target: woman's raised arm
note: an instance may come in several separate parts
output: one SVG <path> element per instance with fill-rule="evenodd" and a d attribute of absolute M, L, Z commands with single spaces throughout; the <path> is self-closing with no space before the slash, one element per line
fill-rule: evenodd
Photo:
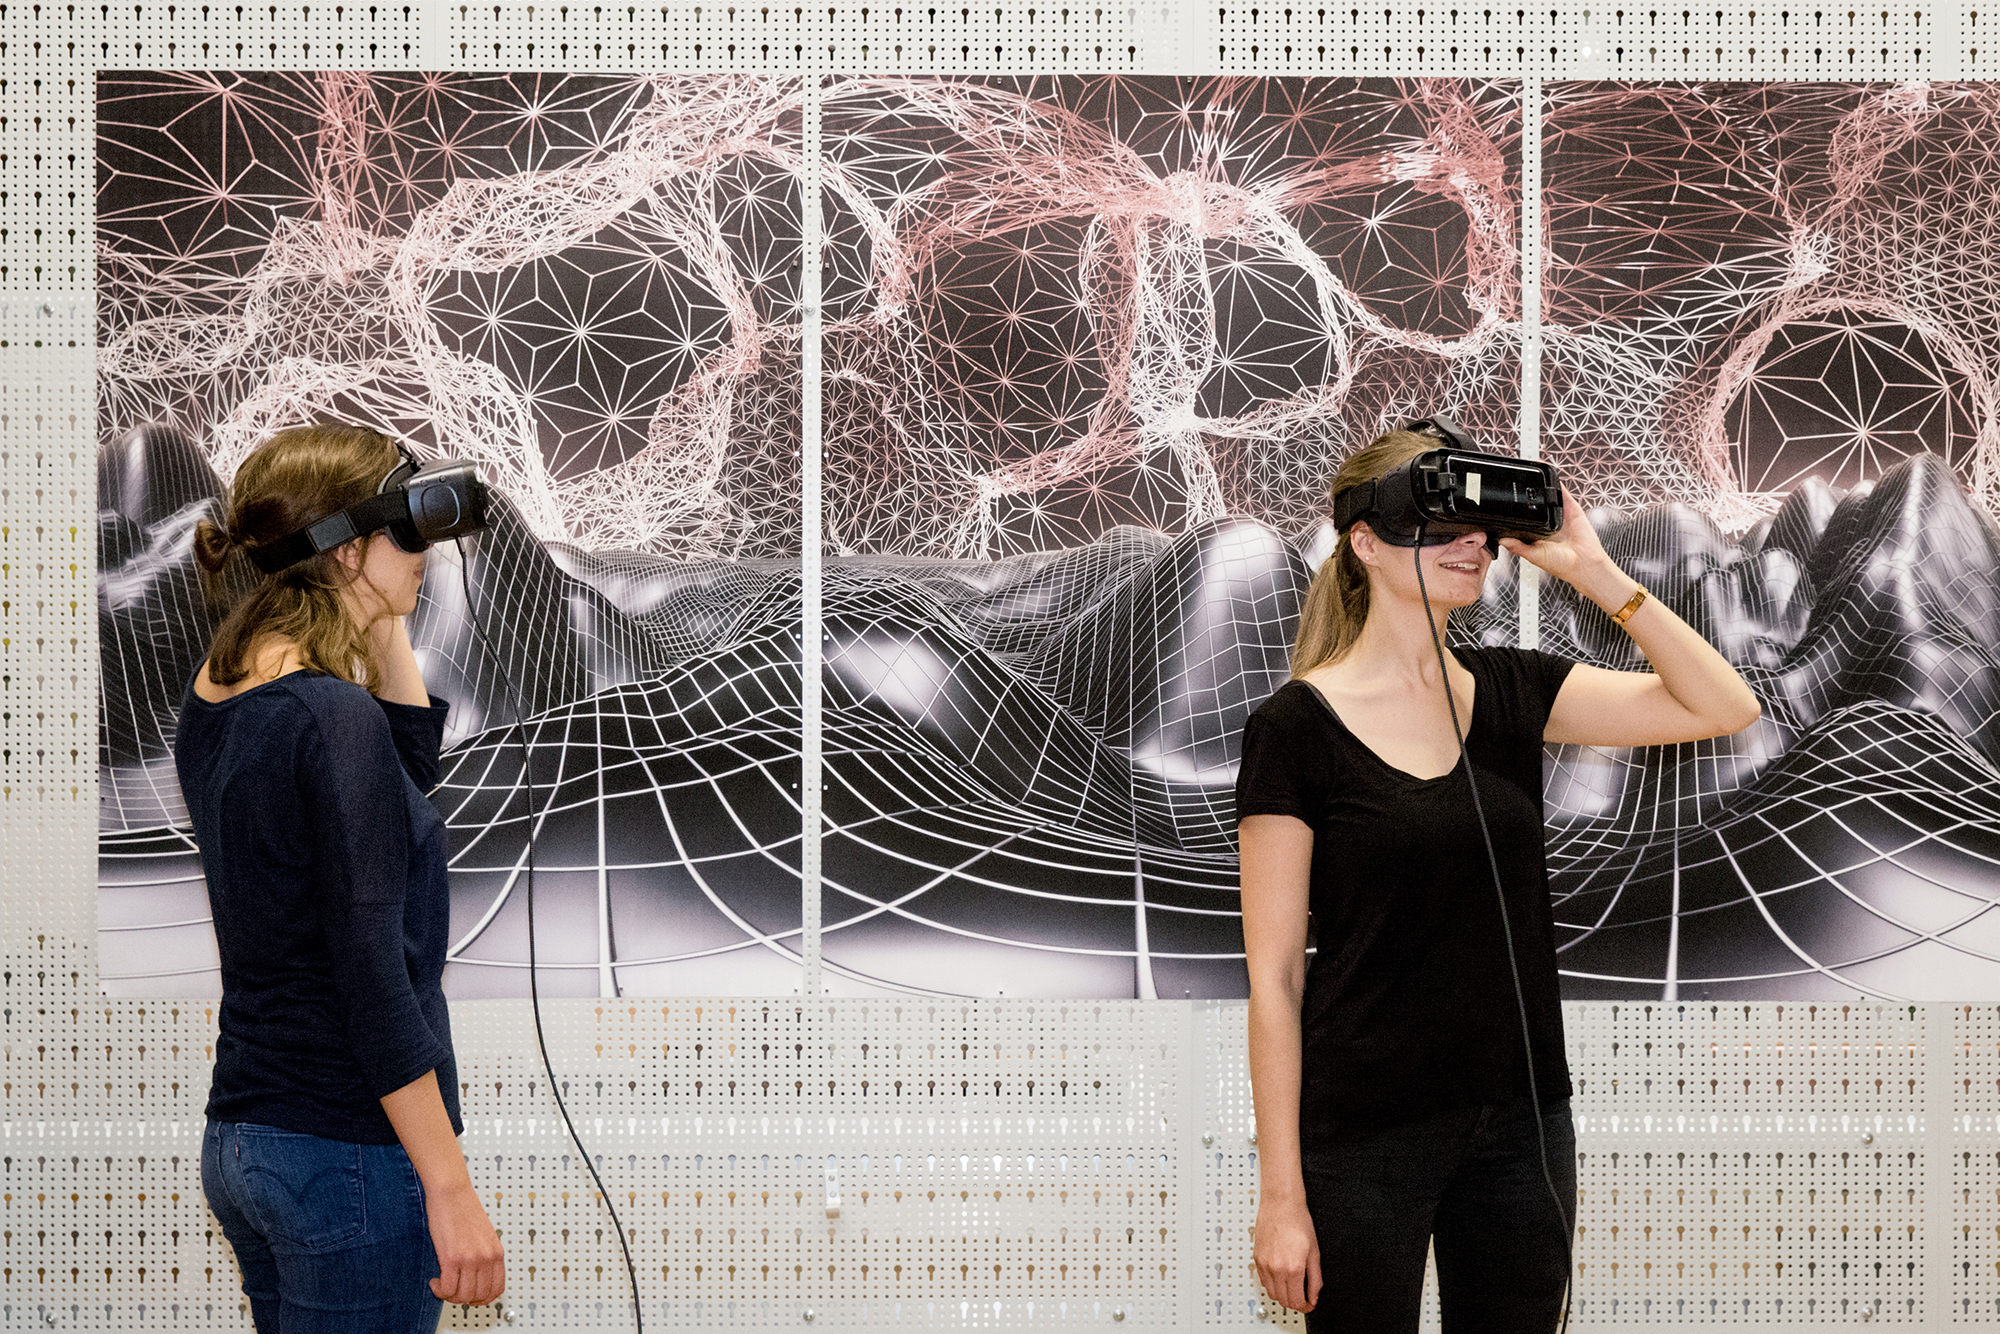
<path fill-rule="evenodd" d="M 1710 643 L 1658 599 L 1648 596 L 1622 625 L 1651 663 L 1653 672 L 1615 671 L 1581 664 L 1571 669 L 1552 707 L 1543 736 L 1548 742 L 1621 747 L 1672 744 L 1740 732 L 1758 719 L 1762 706 L 1734 668 Z M 1589 521 L 1565 493 L 1565 522 L 1559 533 L 1532 544 L 1504 538 L 1501 544 L 1514 555 L 1571 584 L 1608 614 L 1617 615 L 1642 587 L 1606 555 Z"/>

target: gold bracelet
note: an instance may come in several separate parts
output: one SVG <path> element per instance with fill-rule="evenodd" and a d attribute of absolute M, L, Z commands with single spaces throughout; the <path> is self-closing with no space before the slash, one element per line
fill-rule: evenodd
<path fill-rule="evenodd" d="M 1642 587 L 1637 589 L 1620 610 L 1610 614 L 1610 619 L 1619 626 L 1624 626 L 1644 603 L 1648 597 L 1647 591 Z"/>

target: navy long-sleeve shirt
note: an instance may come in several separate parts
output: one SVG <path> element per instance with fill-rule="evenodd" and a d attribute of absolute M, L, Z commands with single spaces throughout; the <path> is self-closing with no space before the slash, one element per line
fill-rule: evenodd
<path fill-rule="evenodd" d="M 207 1115 L 213 1120 L 260 1123 L 353 1143 L 388 1144 L 398 1139 L 378 1099 L 434 1069 L 454 1131 L 462 1130 L 448 1013 L 441 986 L 448 932 L 447 849 L 443 821 L 425 794 L 436 782 L 447 705 L 434 697 L 427 708 L 378 700 L 356 684 L 301 670 L 213 704 L 186 690 L 174 753 L 200 852 L 220 950 L 223 997 Z"/>

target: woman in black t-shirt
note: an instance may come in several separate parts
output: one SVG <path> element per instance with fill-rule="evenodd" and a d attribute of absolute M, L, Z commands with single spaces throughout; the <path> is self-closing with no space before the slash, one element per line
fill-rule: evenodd
<path fill-rule="evenodd" d="M 1574 1146 L 1543 842 L 1541 762 L 1544 741 L 1620 747 L 1669 744 L 1737 732 L 1758 719 L 1759 703 L 1725 658 L 1607 557 L 1587 519 L 1566 499 L 1562 530 L 1534 544 L 1433 525 L 1421 547 L 1392 544 L 1363 517 L 1346 531 L 1310 586 L 1294 653 L 1293 678 L 1248 720 L 1238 785 L 1242 910 L 1250 982 L 1249 1047 L 1261 1164 L 1254 1260 L 1265 1291 L 1283 1306 L 1307 1312 L 1309 1331 L 1415 1331 L 1428 1250 L 1434 1246 L 1446 1326 L 1545 1334 L 1561 1314 L 1575 1197 Z M 1476 603 L 1498 546 L 1568 584 L 1614 617 L 1648 657 L 1654 672 L 1612 672 L 1525 649 L 1452 649 L 1446 681 L 1434 641 L 1451 609 Z M 1441 442 L 1398 430 L 1350 456 L 1334 480 L 1333 493 L 1385 475 Z M 1483 809 L 1492 857 L 1475 811 L 1468 768 Z M 1309 920 L 1317 957 L 1307 970 Z M 1451 710 L 1465 729 L 1462 757 Z"/>

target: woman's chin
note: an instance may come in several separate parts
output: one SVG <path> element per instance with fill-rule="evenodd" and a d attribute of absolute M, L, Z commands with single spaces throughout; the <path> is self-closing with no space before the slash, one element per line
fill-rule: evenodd
<path fill-rule="evenodd" d="M 1476 578 L 1468 576 L 1447 577 L 1438 579 L 1429 589 L 1429 600 L 1432 607 L 1456 610 L 1479 603 L 1483 597 L 1484 575 Z"/>

